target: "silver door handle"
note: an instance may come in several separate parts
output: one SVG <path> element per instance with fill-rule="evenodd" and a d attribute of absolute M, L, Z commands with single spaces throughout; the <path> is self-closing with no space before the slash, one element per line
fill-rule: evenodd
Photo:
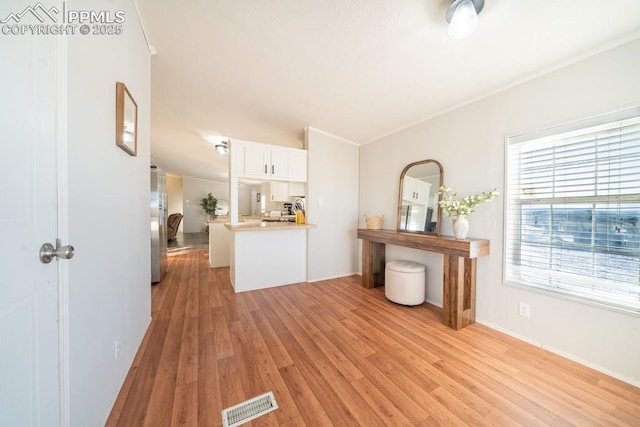
<path fill-rule="evenodd" d="M 39 253 L 39 258 L 42 263 L 46 264 L 51 262 L 54 257 L 60 259 L 70 259 L 75 255 L 75 250 L 73 246 L 69 245 L 61 246 L 60 239 L 56 239 L 56 244 L 55 248 L 51 243 L 44 243 L 41 247 Z"/>

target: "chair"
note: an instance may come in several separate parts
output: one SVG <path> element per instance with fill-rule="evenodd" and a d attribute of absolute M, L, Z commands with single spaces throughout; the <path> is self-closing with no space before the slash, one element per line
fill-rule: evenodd
<path fill-rule="evenodd" d="M 174 239 L 176 235 L 181 221 L 183 217 L 183 215 L 179 213 L 174 213 L 169 215 L 167 222 L 167 240 L 168 242 Z"/>

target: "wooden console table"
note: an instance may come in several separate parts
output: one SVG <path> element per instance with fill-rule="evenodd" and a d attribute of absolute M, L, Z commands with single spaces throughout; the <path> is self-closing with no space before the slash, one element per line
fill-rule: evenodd
<path fill-rule="evenodd" d="M 476 275 L 476 258 L 490 254 L 490 241 L 485 239 L 471 239 L 458 240 L 453 237 L 401 232 L 393 230 L 380 230 L 358 229 L 357 234 L 358 238 L 363 240 L 362 271 L 362 286 L 368 288 L 384 285 L 385 257 L 385 245 L 389 244 L 444 254 L 443 307 L 443 320 L 445 325 L 457 330 L 469 325 L 475 323 Z"/>

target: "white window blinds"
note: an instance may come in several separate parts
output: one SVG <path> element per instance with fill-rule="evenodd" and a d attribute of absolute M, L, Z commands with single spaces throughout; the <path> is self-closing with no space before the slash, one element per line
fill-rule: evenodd
<path fill-rule="evenodd" d="M 507 149 L 507 200 L 505 252 L 505 277 L 508 283 L 531 286 L 640 313 L 640 109 L 622 113 L 546 131 L 542 133 L 510 138 Z"/>

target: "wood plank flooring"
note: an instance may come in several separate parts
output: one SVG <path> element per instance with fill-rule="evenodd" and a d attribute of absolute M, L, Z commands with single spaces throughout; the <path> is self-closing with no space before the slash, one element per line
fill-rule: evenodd
<path fill-rule="evenodd" d="M 456 332 L 442 325 L 440 309 L 427 304 L 409 309 L 386 301 L 383 288 L 363 289 L 357 276 L 235 294 L 230 286 L 228 268 L 209 269 L 205 251 L 196 250 L 169 257 L 169 270 L 162 282 L 152 288 L 152 322 L 108 420 L 107 426 L 221 426 L 221 410 L 272 390 L 280 408 L 245 425 L 258 426 L 420 426 L 445 425 L 494 426 L 589 426 L 593 425 L 640 426 L 640 389 L 477 324 Z"/>

